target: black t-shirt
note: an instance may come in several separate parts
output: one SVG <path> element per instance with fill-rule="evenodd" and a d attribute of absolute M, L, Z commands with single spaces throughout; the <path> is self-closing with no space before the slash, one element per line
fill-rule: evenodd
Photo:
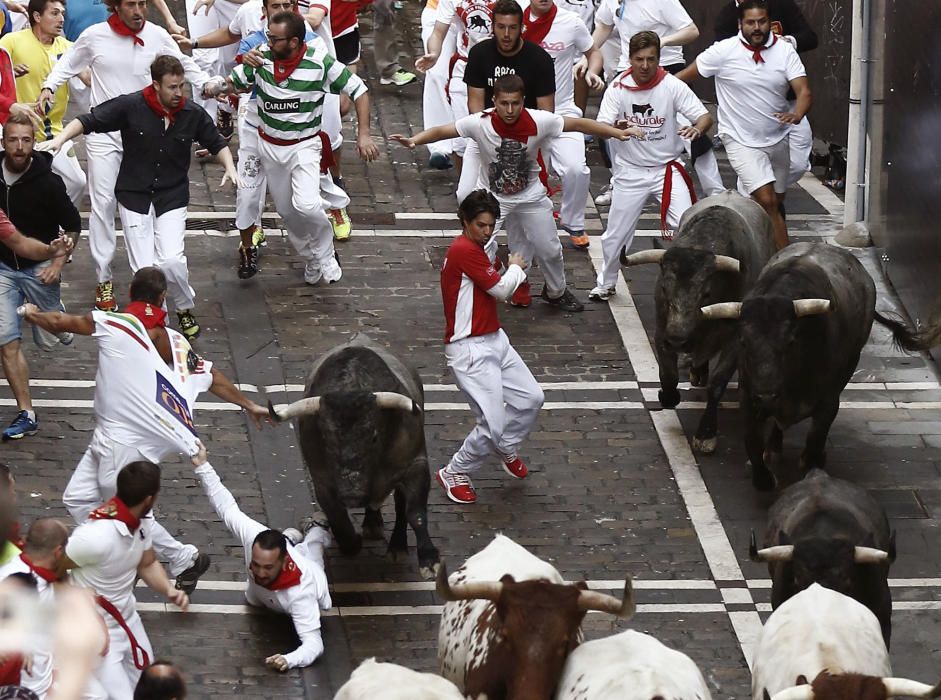
<path fill-rule="evenodd" d="M 498 50 L 496 41 L 491 39 L 479 43 L 470 50 L 465 70 L 464 81 L 469 87 L 483 88 L 486 92 L 484 105 L 485 109 L 492 107 L 493 85 L 495 79 L 508 74 L 518 75 L 523 81 L 525 86 L 525 108 L 537 109 L 536 99 L 555 94 L 555 72 L 553 59 L 543 48 L 529 41 L 524 41 L 522 49 L 512 56 L 504 56 Z"/>

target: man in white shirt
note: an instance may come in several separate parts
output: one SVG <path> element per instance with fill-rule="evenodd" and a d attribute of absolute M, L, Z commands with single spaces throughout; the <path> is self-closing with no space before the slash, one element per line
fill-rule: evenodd
<path fill-rule="evenodd" d="M 678 74 L 679 79 L 690 82 L 699 77 L 715 77 L 718 106 L 719 135 L 723 142 L 730 162 L 750 195 L 763 207 L 773 222 L 776 246 L 780 249 L 788 244 L 787 226 L 781 212 L 790 168 L 789 133 L 793 125 L 799 123 L 810 109 L 812 98 L 804 67 L 793 46 L 772 33 L 770 18 L 765 0 L 746 0 L 739 5 L 740 32 L 737 36 L 717 42 L 700 54 L 691 65 Z M 794 90 L 796 100 L 792 111 L 787 98 L 789 88 Z"/>
<path fill-rule="evenodd" d="M 677 159 L 683 151 L 683 140 L 703 136 L 714 123 L 707 110 L 689 87 L 660 67 L 659 38 L 655 32 L 645 31 L 634 34 L 629 43 L 629 69 L 618 75 L 605 92 L 598 116 L 598 121 L 618 126 L 633 125 L 645 131 L 646 139 L 610 144 L 613 167 L 613 194 L 607 229 L 602 237 L 603 264 L 597 275 L 597 286 L 587 295 L 591 301 L 605 301 L 615 294 L 615 287 L 620 268 L 620 253 L 630 246 L 644 206 L 652 196 L 660 203 L 661 229 L 676 228 L 682 214 L 695 200 L 690 177 Z M 682 114 L 691 126 L 681 126 L 677 116 Z"/>
<path fill-rule="evenodd" d="M 223 484 L 207 458 L 205 447 L 199 445 L 199 451 L 192 459 L 196 473 L 214 509 L 225 525 L 242 545 L 248 574 L 245 596 L 247 603 L 290 615 L 301 644 L 294 652 L 273 654 L 264 660 L 267 666 L 281 672 L 310 665 L 323 654 L 324 648 L 320 628 L 320 611 L 332 608 L 324 566 L 324 547 L 330 543 L 330 534 L 324 529 L 315 525 L 303 536 L 294 528 L 283 532 L 269 528 L 242 512 L 231 493 Z"/>
<path fill-rule="evenodd" d="M 522 39 L 538 44 L 552 57 L 555 70 L 555 114 L 563 116 L 582 117 L 583 113 L 575 104 L 575 78 L 573 71 L 576 58 L 584 55 L 587 61 L 595 51 L 589 31 L 580 17 L 573 12 L 559 7 L 554 0 L 533 0 L 524 12 Z M 562 181 L 562 198 L 560 217 L 562 227 L 568 234 L 572 245 L 577 248 L 588 248 L 590 241 L 584 230 L 584 212 L 589 189 L 590 173 L 586 163 L 584 136 L 577 132 L 565 132 L 552 140 L 549 153 L 551 167 Z M 590 88 L 601 89 L 605 83 L 597 76 L 591 73 L 588 77 Z"/>
<path fill-rule="evenodd" d="M 495 79 L 493 87 L 494 110 L 469 115 L 452 124 L 436 127 L 409 137 L 397 134 L 389 136 L 409 148 L 442 139 L 461 136 L 476 142 L 480 154 L 478 181 L 486 184 L 500 204 L 501 216 L 496 225 L 497 230 L 509 223 L 508 232 L 519 232 L 509 239 L 510 251 L 522 255 L 528 266 L 533 258 L 538 260 L 545 279 L 541 297 L 552 306 L 568 312 L 582 312 L 583 306 L 567 288 L 561 247 L 552 213 L 552 204 L 539 177 L 538 151 L 547 149 L 552 140 L 564 131 L 574 131 L 623 140 L 643 133 L 636 128 L 621 130 L 589 119 L 559 116 L 547 111 L 524 109 L 524 88 L 522 79 L 513 73 Z M 493 260 L 496 252 L 496 238 L 491 236 L 487 255 Z"/>
<path fill-rule="evenodd" d="M 142 90 L 151 84 L 150 68 L 157 55 L 176 56 L 183 64 L 187 80 L 201 90 L 210 79 L 191 58 L 183 54 L 165 29 L 146 20 L 147 0 L 117 0 L 110 6 L 113 12 L 107 21 L 88 27 L 53 69 L 43 83 L 38 105 L 44 109 L 53 102 L 55 93 L 60 85 L 87 68 L 91 70 L 90 104 L 93 108 L 112 98 Z M 102 310 L 114 310 L 117 306 L 113 290 L 111 265 L 116 247 L 114 220 L 116 205 L 114 191 L 123 153 L 120 133 L 103 133 L 86 135 L 85 141 L 88 158 L 88 189 L 91 205 L 89 225 L 89 247 L 96 266 L 97 282 L 95 306 Z"/>
<path fill-rule="evenodd" d="M 94 675 L 112 700 L 127 700 L 131 698 L 141 672 L 153 659 L 153 650 L 136 608 L 134 588 L 138 576 L 152 589 L 185 611 L 189 602 L 187 594 L 174 588 L 153 550 L 151 537 L 153 519 L 150 514 L 159 492 L 161 470 L 157 465 L 142 461 L 127 464 L 117 476 L 117 495 L 91 513 L 90 518 L 72 533 L 59 567 L 60 574 L 70 568 L 75 585 L 92 590 L 108 629 L 109 645 L 107 653 Z"/>

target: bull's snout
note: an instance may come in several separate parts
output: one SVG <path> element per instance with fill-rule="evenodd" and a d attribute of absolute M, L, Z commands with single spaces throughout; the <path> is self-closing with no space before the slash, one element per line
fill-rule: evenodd
<path fill-rule="evenodd" d="M 692 346 L 691 340 L 687 336 L 675 335 L 671 334 L 666 336 L 666 342 L 670 349 L 676 352 L 681 353 L 689 352 Z"/>
<path fill-rule="evenodd" d="M 766 391 L 757 393 L 753 396 L 760 404 L 769 405 L 774 404 L 779 399 L 779 393 L 776 391 Z"/>

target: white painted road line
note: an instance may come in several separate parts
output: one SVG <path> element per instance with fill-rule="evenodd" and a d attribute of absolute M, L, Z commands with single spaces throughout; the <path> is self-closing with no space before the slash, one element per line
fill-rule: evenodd
<path fill-rule="evenodd" d="M 396 221 L 453 221 L 455 226 L 458 226 L 457 217 L 453 214 L 434 212 L 404 212 L 395 214 Z M 788 221 L 829 221 L 833 220 L 833 216 L 829 214 L 788 214 Z M 660 221 L 660 215 L 655 213 L 645 213 L 641 215 L 641 220 Z M 197 213 L 190 213 L 189 218 L 211 218 Z M 234 219 L 234 213 L 229 216 Z"/>

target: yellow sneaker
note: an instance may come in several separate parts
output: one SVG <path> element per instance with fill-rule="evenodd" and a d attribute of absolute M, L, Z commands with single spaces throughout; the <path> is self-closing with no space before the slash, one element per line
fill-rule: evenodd
<path fill-rule="evenodd" d="M 252 234 L 252 246 L 257 248 L 258 247 L 263 247 L 267 246 L 266 237 L 264 230 L 261 226 L 256 225 Z"/>
<path fill-rule="evenodd" d="M 345 240 L 350 237 L 352 228 L 350 219 L 345 208 L 343 209 L 334 209 L 329 212 L 329 217 L 333 228 L 334 234 L 336 240 Z"/>

